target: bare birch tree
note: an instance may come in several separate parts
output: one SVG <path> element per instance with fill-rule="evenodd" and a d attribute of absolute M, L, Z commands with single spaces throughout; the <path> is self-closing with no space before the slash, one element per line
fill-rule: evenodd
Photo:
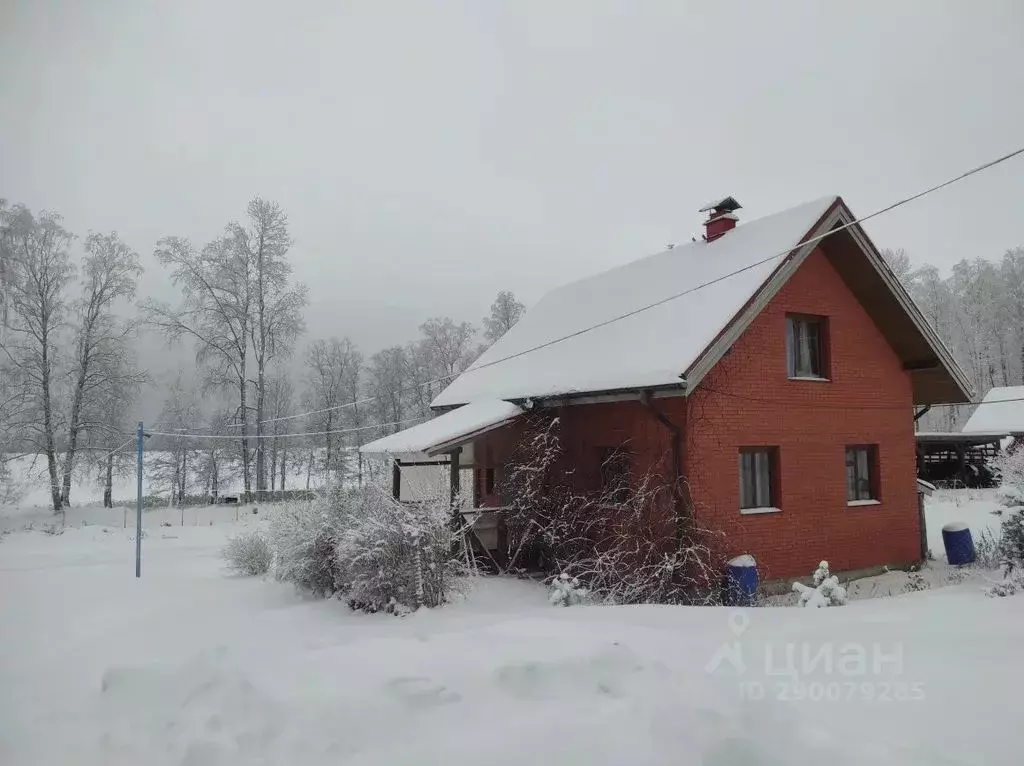
<path fill-rule="evenodd" d="M 235 223 L 228 226 L 238 258 L 247 260 L 252 285 L 248 327 L 256 369 L 255 389 L 256 451 L 256 488 L 258 497 L 262 499 L 267 489 L 265 426 L 268 366 L 273 360 L 290 354 L 291 345 L 303 329 L 302 312 L 307 300 L 305 285 L 290 285 L 292 267 L 287 257 L 291 245 L 287 217 L 276 202 L 255 198 L 248 204 L 246 225 Z"/>
<path fill-rule="evenodd" d="M 72 370 L 73 381 L 72 398 L 64 456 L 61 501 L 66 507 L 69 503 L 73 468 L 82 428 L 100 427 L 100 423 L 83 421 L 83 415 L 89 408 L 89 399 L 98 396 L 105 386 L 109 393 L 124 389 L 112 377 L 125 378 L 124 383 L 129 386 L 138 373 L 129 364 L 129 345 L 134 323 L 120 319 L 113 313 L 118 302 L 134 300 L 138 277 L 141 271 L 138 255 L 120 240 L 116 233 L 104 235 L 95 233 L 88 236 L 85 243 L 86 254 L 82 270 L 82 295 L 76 307 L 77 319 L 75 351 Z"/>
<path fill-rule="evenodd" d="M 0 340 L 0 350 L 13 373 L 24 387 L 18 414 L 13 425 L 46 457 L 54 511 L 60 511 L 62 507 L 58 470 L 56 433 L 58 416 L 54 406 L 53 389 L 58 372 L 57 363 L 58 343 L 67 315 L 66 289 L 74 273 L 67 251 L 73 236 L 62 227 L 60 216 L 44 211 L 37 217 L 21 205 L 4 210 L 5 274 L 7 326 Z"/>
<path fill-rule="evenodd" d="M 182 291 L 182 303 L 176 308 L 154 301 L 143 303 L 143 309 L 149 323 L 163 330 L 169 339 L 175 341 L 188 336 L 195 344 L 197 364 L 205 368 L 210 387 L 234 389 L 237 394 L 237 405 L 232 419 L 238 425 L 244 489 L 247 500 L 251 495 L 252 486 L 251 455 L 249 439 L 248 368 L 253 281 L 248 258 L 235 244 L 233 236 L 223 236 L 197 252 L 187 239 L 169 236 L 158 243 L 155 255 L 164 266 L 170 268 L 173 283 Z"/>

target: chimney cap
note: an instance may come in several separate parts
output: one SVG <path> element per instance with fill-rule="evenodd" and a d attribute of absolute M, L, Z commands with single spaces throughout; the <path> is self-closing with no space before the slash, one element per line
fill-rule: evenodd
<path fill-rule="evenodd" d="M 701 208 L 698 212 L 707 212 L 711 211 L 718 212 L 731 212 L 742 207 L 734 197 L 729 196 L 711 202 Z"/>

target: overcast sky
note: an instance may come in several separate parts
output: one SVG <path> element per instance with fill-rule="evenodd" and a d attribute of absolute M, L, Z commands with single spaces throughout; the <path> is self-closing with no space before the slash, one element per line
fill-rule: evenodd
<path fill-rule="evenodd" d="M 185 2 L 0 0 L 0 197 L 61 212 L 74 232 L 117 229 L 151 264 L 144 290 L 169 298 L 173 295 L 150 255 L 157 238 L 171 233 L 209 240 L 257 194 L 278 200 L 290 215 L 297 275 L 311 286 L 310 329 L 314 335 L 349 334 L 368 351 L 411 338 L 422 318 L 441 313 L 478 322 L 497 290 L 509 287 L 529 304 L 551 286 L 657 251 L 700 231 L 699 207 L 714 196 L 736 195 L 748 220 L 825 194 L 838 193 L 860 215 L 1024 144 L 1024 2 L 686 2 L 682 0 L 395 2 Z M 905 247 L 915 259 L 947 267 L 962 257 L 1000 257 L 1007 248 L 1024 243 L 1024 157 L 867 224 L 878 246 Z"/>

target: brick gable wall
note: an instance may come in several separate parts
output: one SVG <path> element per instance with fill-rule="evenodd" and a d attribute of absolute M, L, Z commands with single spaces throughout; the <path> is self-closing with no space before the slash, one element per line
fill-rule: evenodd
<path fill-rule="evenodd" d="M 802 265 L 689 398 L 685 462 L 697 513 L 704 523 L 726 531 L 730 553 L 752 553 L 759 562 L 763 579 L 809 575 L 820 559 L 828 559 L 836 572 L 883 564 L 905 564 L 920 559 L 911 383 L 899 360 L 877 327 L 819 249 Z M 786 317 L 790 313 L 827 316 L 831 382 L 788 380 L 786 350 Z M 761 445 L 778 447 L 779 513 L 747 515 L 740 514 L 738 448 Z M 846 501 L 845 446 L 877 443 L 881 504 L 849 508 Z"/>

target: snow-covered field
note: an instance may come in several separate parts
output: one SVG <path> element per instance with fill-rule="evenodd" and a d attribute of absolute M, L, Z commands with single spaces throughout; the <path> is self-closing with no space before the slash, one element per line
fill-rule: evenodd
<path fill-rule="evenodd" d="M 1024 596 L 989 600 L 976 583 L 939 587 L 920 593 L 852 601 L 847 607 L 826 610 L 639 607 L 550 607 L 540 585 L 493 577 L 472 582 L 459 603 L 401 618 L 352 614 L 341 602 L 308 600 L 283 583 L 229 576 L 218 555 L 228 536 L 265 522 L 263 517 L 220 507 L 194 525 L 164 527 L 178 518 L 147 512 L 142 580 L 135 580 L 133 530 L 84 511 L 80 519 L 102 524 L 70 527 L 61 535 L 16 530 L 0 540 L 0 762 L 6 766 L 65 764 L 180 764 L 191 766 L 234 764 L 615 764 L 816 764 L 1019 764 L 1020 647 L 1024 645 Z M 944 513 L 974 525 L 994 521 L 982 498 L 939 493 L 929 507 L 929 535 L 937 534 Z M 800 678 L 765 672 L 796 669 Z"/>

